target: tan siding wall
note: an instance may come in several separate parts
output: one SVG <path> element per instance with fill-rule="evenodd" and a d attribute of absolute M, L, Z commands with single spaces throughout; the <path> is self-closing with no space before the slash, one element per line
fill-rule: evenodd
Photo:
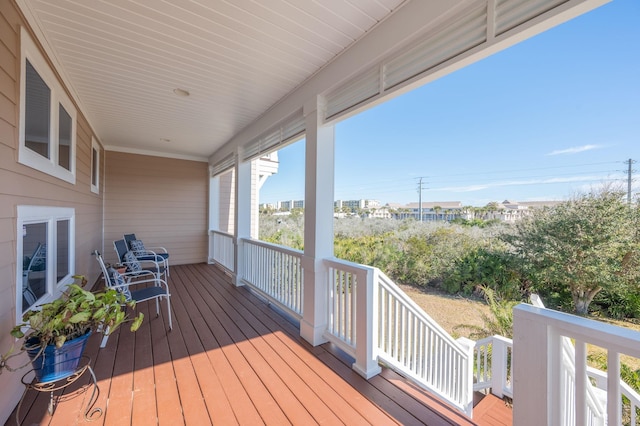
<path fill-rule="evenodd" d="M 26 25 L 12 0 L 0 0 L 0 7 L 0 353 L 5 353 L 14 342 L 9 333 L 15 322 L 16 276 L 16 243 L 17 205 L 35 205 L 69 207 L 76 208 L 76 272 L 87 275 L 92 283 L 99 277 L 97 263 L 90 255 L 90 249 L 102 248 L 102 196 L 91 193 L 89 177 L 90 163 L 91 129 L 79 110 L 77 117 L 76 155 L 76 185 L 70 184 L 18 163 L 18 138 L 20 54 L 20 26 Z M 23 387 L 19 381 L 22 374 L 5 372 L 0 378 L 0 425 L 4 423 L 22 393 Z"/>
<path fill-rule="evenodd" d="M 106 151 L 105 221 L 105 260 L 114 262 L 116 258 L 112 243 L 127 233 L 133 233 L 148 246 L 163 246 L 170 252 L 170 264 L 180 264 L 206 262 L 208 246 L 207 226 L 208 208 L 208 163 Z"/>

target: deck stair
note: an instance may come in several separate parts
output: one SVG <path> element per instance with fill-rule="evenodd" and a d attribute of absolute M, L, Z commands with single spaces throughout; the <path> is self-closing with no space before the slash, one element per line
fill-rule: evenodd
<path fill-rule="evenodd" d="M 513 423 L 512 408 L 506 404 L 503 400 L 491 394 L 490 394 L 483 397 L 481 401 L 474 407 L 473 420 L 478 426 L 494 426 L 507 425 L 511 426 Z"/>

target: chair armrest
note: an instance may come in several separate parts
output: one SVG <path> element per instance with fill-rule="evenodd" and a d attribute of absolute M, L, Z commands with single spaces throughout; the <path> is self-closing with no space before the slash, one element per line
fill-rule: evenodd
<path fill-rule="evenodd" d="M 159 263 L 163 263 L 162 260 L 159 262 L 156 260 L 138 260 L 138 263 L 141 265 L 142 271 L 139 271 L 139 273 L 145 270 L 144 265 L 145 264 L 153 263 L 158 271 L 160 270 L 160 266 Z M 131 262 L 121 262 L 121 264 L 122 264 L 129 267 L 133 263 Z M 126 272 L 130 274 L 132 272 Z"/>
<path fill-rule="evenodd" d="M 120 275 L 126 279 L 128 281 L 132 280 L 130 279 L 132 278 L 136 278 L 147 275 L 154 276 L 155 276 L 154 272 L 152 271 L 142 269 L 142 270 L 135 272 L 134 271 L 130 272 L 121 273 Z"/>
<path fill-rule="evenodd" d="M 163 263 L 165 262 L 165 259 L 156 252 L 151 250 L 145 249 L 144 251 L 140 251 L 133 253 L 135 254 L 137 258 L 144 256 L 152 256 L 156 259 L 154 260 L 142 260 L 138 259 L 140 263 L 141 262 L 153 261 Z"/>
<path fill-rule="evenodd" d="M 167 295 L 170 295 L 169 287 L 167 282 L 163 280 L 153 278 L 155 279 L 149 279 L 134 281 L 123 284 L 111 286 L 110 285 L 109 289 L 116 289 L 124 288 L 131 291 L 131 287 L 137 285 L 142 284 L 153 283 L 157 287 L 164 287 Z"/>
<path fill-rule="evenodd" d="M 158 251 L 158 250 L 163 252 L 164 253 L 168 253 L 166 249 L 167 248 L 165 248 L 161 246 L 157 246 L 155 247 L 144 247 L 148 250 L 154 250 Z"/>
<path fill-rule="evenodd" d="M 166 288 L 168 293 L 168 284 L 165 280 L 153 278 L 154 279 L 148 279 L 132 281 L 129 283 L 116 286 L 112 286 L 112 288 L 125 287 L 135 286 L 136 285 L 149 283 L 153 283 L 157 286 L 162 286 Z"/>

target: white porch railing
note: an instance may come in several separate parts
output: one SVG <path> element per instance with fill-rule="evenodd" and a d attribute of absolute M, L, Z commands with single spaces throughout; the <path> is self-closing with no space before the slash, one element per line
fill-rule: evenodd
<path fill-rule="evenodd" d="M 511 339 L 498 335 L 494 335 L 475 342 L 474 353 L 474 378 L 473 391 L 482 391 L 491 389 L 491 393 L 500 398 L 506 396 L 513 398 L 512 364 L 513 342 Z"/>
<path fill-rule="evenodd" d="M 336 259 L 325 259 L 329 280 L 329 310 L 327 338 L 356 357 L 356 370 L 370 370 L 370 359 L 381 361 L 435 393 L 468 415 L 472 414 L 472 380 L 473 346 L 463 344 L 455 340 L 431 318 L 410 298 L 382 272 L 375 268 Z M 362 344 L 373 345 L 369 350 L 363 350 Z M 369 335 L 364 342 L 362 338 L 365 334 Z M 358 322 L 368 321 L 366 326 Z M 371 310 L 363 313 L 358 309 Z M 371 303 L 362 303 L 362 298 Z"/>
<path fill-rule="evenodd" d="M 214 230 L 210 230 L 209 246 L 209 259 L 222 266 L 230 272 L 235 273 L 235 236 L 231 234 Z"/>
<path fill-rule="evenodd" d="M 606 386 L 597 385 L 607 393 L 602 398 L 606 403 L 606 423 L 612 425 L 621 424 L 622 413 L 621 396 L 628 388 L 620 379 L 620 353 L 640 358 L 640 332 L 522 303 L 514 309 L 514 397 L 514 424 L 531 425 L 543 423 L 556 425 L 577 424 L 582 425 L 604 423 L 591 413 L 588 369 L 586 365 L 586 343 L 592 344 L 607 350 Z M 566 367 L 567 350 L 562 346 L 565 337 L 575 341 L 574 359 L 575 371 L 571 374 Z M 637 396 L 630 393 L 631 399 L 638 400 Z M 631 415 L 635 418 L 636 404 Z"/>
<path fill-rule="evenodd" d="M 640 410 L 640 395 L 624 381 L 620 380 L 620 387 L 621 395 L 628 400 L 628 407 L 630 419 L 629 425 L 638 425 L 638 413 Z M 608 380 L 607 373 L 592 367 L 587 367 L 587 375 L 594 385 L 600 395 L 606 395 Z"/>
<path fill-rule="evenodd" d="M 302 302 L 304 285 L 303 280 L 302 255 L 301 251 L 257 240 L 242 239 L 243 251 L 243 268 L 240 272 L 240 277 L 243 282 L 258 290 L 265 297 L 287 311 L 299 320 L 303 315 Z"/>

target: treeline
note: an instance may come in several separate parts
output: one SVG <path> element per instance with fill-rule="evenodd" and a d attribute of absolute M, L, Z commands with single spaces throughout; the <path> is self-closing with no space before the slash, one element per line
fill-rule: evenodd
<path fill-rule="evenodd" d="M 335 256 L 347 260 L 377 267 L 397 282 L 421 286 L 435 286 L 452 293 L 476 294 L 483 288 L 491 288 L 501 300 L 526 300 L 532 292 L 538 292 L 549 307 L 582 314 L 589 312 L 616 318 L 640 318 L 640 234 L 638 204 L 627 205 L 621 192 L 608 189 L 579 196 L 550 208 L 540 209 L 514 225 L 480 221 L 451 223 L 349 218 L 334 220 Z M 303 215 L 287 216 L 261 216 L 260 239 L 303 250 Z"/>

